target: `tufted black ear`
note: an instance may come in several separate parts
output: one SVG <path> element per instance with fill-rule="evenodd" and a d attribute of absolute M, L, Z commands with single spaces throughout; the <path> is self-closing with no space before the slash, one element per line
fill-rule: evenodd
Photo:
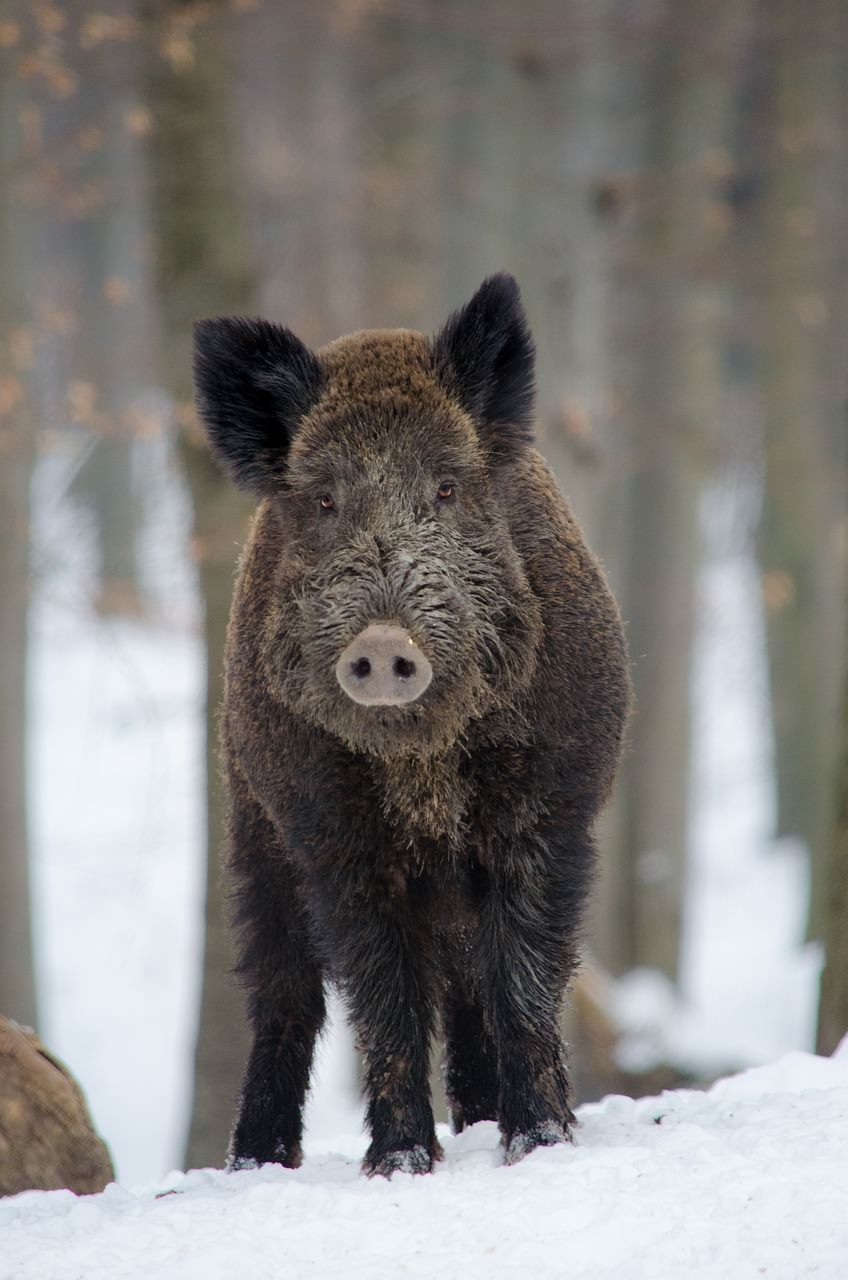
<path fill-rule="evenodd" d="M 432 340 L 434 364 L 438 378 L 474 420 L 480 435 L 495 462 L 507 460 L 521 445 L 532 441 L 531 426 L 535 391 L 534 376 L 535 349 L 515 279 L 507 273 L 498 273 L 488 278 L 464 307 L 452 314 L 443 328 Z"/>
<path fill-rule="evenodd" d="M 198 410 L 216 454 L 225 462 L 239 485 L 258 494 L 275 490 L 284 476 L 289 445 L 301 418 L 309 411 L 320 393 L 322 374 L 317 358 L 291 331 L 263 319 L 221 317 L 197 321 L 194 327 L 195 344 L 194 373 Z"/>

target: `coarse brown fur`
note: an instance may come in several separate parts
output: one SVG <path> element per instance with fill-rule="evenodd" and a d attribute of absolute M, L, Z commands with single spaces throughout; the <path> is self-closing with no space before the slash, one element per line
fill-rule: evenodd
<path fill-rule="evenodd" d="M 533 350 L 512 278 L 497 275 L 431 340 L 409 331 L 368 331 L 343 338 L 313 355 L 289 332 L 260 321 L 205 321 L 197 328 L 199 403 L 214 444 L 240 481 L 262 496 L 236 587 L 227 651 L 223 743 L 230 791 L 232 872 L 240 959 L 255 1035 L 230 1160 L 300 1163 L 303 1102 L 328 981 L 343 991 L 365 1057 L 371 1172 L 426 1171 L 438 1153 L 427 1086 L 429 1044 L 439 1016 L 447 1045 L 446 1079 L 455 1127 L 487 1117 L 499 1120 L 510 1162 L 541 1144 L 567 1139 L 572 1118 L 556 1013 L 577 959 L 578 927 L 593 868 L 592 822 L 609 793 L 619 756 L 629 697 L 628 667 L 619 615 L 604 578 L 543 460 L 529 442 Z M 337 657 L 354 637 L 375 620 L 405 628 L 432 664 L 434 680 L 418 700 L 401 706 L 362 707 L 348 697 L 333 674 Z"/>

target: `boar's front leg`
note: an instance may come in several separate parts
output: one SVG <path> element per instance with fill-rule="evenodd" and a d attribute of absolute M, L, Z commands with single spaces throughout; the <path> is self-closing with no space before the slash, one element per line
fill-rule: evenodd
<path fill-rule="evenodd" d="M 506 1151 L 506 1162 L 511 1165 L 536 1148 L 569 1141 L 574 1117 L 569 1104 L 569 1084 L 557 1019 L 562 995 L 576 963 L 575 935 L 592 865 L 591 843 L 584 832 L 562 840 L 555 850 L 535 834 L 525 838 L 520 847 L 503 847 L 491 858 L 489 887 L 482 909 L 480 942 L 486 1014 L 498 1057 L 499 1089 L 498 1118 Z"/>
<path fill-rule="evenodd" d="M 231 778 L 230 866 L 235 882 L 235 919 L 238 929 L 238 972 L 248 992 L 248 1013 L 253 1039 L 228 1156 L 228 1168 L 241 1169 L 272 1161 L 294 1169 L 301 1164 L 302 1117 L 316 1038 L 326 1016 L 322 972 L 311 945 L 300 885 L 292 866 L 285 861 L 277 834 L 237 774 Z"/>
<path fill-rule="evenodd" d="M 394 902 L 372 887 L 367 891 L 352 889 L 326 919 L 326 932 L 331 944 L 333 969 L 344 993 L 365 1065 L 366 1120 L 372 1138 L 362 1166 L 366 1174 L 389 1176 L 395 1172 L 427 1173 L 441 1154 L 436 1138 L 429 1088 L 429 1050 L 433 1019 L 432 983 L 428 980 L 423 947 L 415 932 L 413 915 L 404 893 Z"/>

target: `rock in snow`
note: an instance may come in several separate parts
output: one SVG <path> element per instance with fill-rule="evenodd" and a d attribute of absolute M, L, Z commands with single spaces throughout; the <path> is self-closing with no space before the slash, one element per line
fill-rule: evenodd
<path fill-rule="evenodd" d="M 446 1159 L 432 1176 L 366 1180 L 358 1171 L 365 1138 L 340 1139 L 335 1153 L 310 1155 L 297 1172 L 273 1167 L 230 1174 L 209 1170 L 172 1175 L 157 1188 L 129 1190 L 113 1183 L 100 1195 L 78 1198 L 67 1192 L 27 1192 L 0 1202 L 0 1278 L 6 1280 L 212 1280 L 221 1277 L 255 1280 L 343 1277 L 348 1280 L 433 1276 L 439 1280 L 511 1277 L 636 1280 L 802 1280 L 845 1280 L 848 1267 L 848 1051 L 828 1060 L 799 1052 L 715 1084 L 707 1093 L 682 1090 L 636 1101 L 616 1096 L 580 1109 L 577 1145 L 539 1150 L 512 1168 L 505 1167 L 494 1124 L 479 1124 L 457 1137 L 441 1134 Z"/>

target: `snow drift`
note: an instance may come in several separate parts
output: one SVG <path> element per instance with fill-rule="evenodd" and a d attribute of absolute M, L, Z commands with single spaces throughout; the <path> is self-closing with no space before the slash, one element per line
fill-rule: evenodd
<path fill-rule="evenodd" d="M 171 1175 L 157 1188 L 131 1189 L 112 1184 L 100 1195 L 80 1199 L 67 1192 L 28 1192 L 0 1203 L 0 1276 L 5 1280 L 201 1280 L 235 1276 L 242 1280 L 345 1276 L 346 1280 L 438 1276 L 440 1280 L 530 1276 L 628 1280 L 744 1280 L 843 1279 L 848 1273 L 846 1174 L 848 1167 L 848 1046 L 830 1060 L 799 1052 L 717 1083 L 706 1093 L 682 1090 L 636 1101 L 616 1096 L 580 1109 L 577 1145 L 537 1151 L 516 1167 L 504 1168 L 495 1125 L 480 1124 L 457 1137 L 441 1134 L 446 1157 L 432 1176 L 366 1180 L 358 1171 L 364 1136 L 342 1137 L 331 1152 L 310 1154 L 297 1172 L 271 1166 L 232 1175 L 210 1170 Z"/>

